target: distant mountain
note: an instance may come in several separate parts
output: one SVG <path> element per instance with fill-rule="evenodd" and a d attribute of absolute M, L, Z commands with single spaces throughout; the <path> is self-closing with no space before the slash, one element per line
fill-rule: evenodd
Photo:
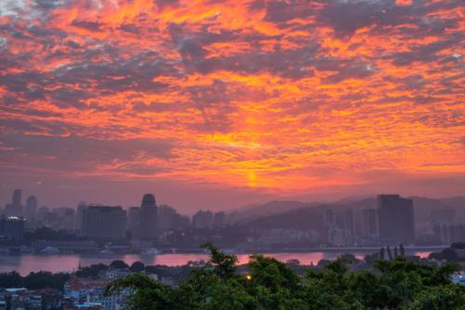
<path fill-rule="evenodd" d="M 373 196 L 361 195 L 357 196 L 352 196 L 346 197 L 342 199 L 336 201 L 331 204 L 343 204 L 358 203 L 361 201 L 363 201 L 369 199 L 375 199 Z"/>
<path fill-rule="evenodd" d="M 255 205 L 235 211 L 230 215 L 234 217 L 235 224 L 242 224 L 250 227 L 266 229 L 279 228 L 286 228 L 303 229 L 320 226 L 323 220 L 323 210 L 329 208 L 337 210 L 344 209 L 349 209 L 358 210 L 368 208 L 377 208 L 377 202 L 376 197 L 372 197 L 359 200 L 351 198 L 342 200 L 332 203 L 308 203 L 290 200 L 288 201 L 271 201 L 261 205 Z M 417 229 L 430 229 L 432 220 L 438 220 L 437 216 L 443 214 L 440 212 L 454 210 L 456 215 L 455 220 L 465 220 L 465 197 L 456 197 L 436 199 L 421 197 L 408 197 L 413 200 L 414 206 L 415 220 Z"/>
<path fill-rule="evenodd" d="M 438 199 L 446 205 L 450 207 L 451 207 L 465 211 L 465 196 L 455 196 L 457 197 L 444 198 Z"/>
<path fill-rule="evenodd" d="M 434 199 L 421 197 L 417 197 L 408 197 L 413 200 L 415 211 L 415 220 L 417 224 L 428 223 L 435 220 L 434 215 L 436 211 L 442 210 L 451 209 L 455 210 L 456 216 L 456 220 L 463 219 L 465 216 L 465 197 L 457 197 Z"/>
<path fill-rule="evenodd" d="M 328 205 L 335 208 L 340 207 L 345 208 L 349 208 L 357 210 L 360 209 L 373 208 L 377 208 L 377 201 L 375 197 L 370 197 L 372 198 L 367 198 L 356 201 L 348 201 L 344 203 L 345 202 L 341 201 Z"/>
<path fill-rule="evenodd" d="M 304 230 L 312 228 L 317 228 L 323 224 L 323 211 L 325 207 L 321 205 L 310 207 L 306 207 L 285 211 L 286 212 L 264 215 L 260 217 L 249 218 L 242 223 L 245 227 L 256 229 L 297 229 Z"/>
<path fill-rule="evenodd" d="M 252 219 L 275 214 L 280 214 L 292 210 L 306 208 L 311 207 L 317 203 L 304 203 L 304 202 L 288 200 L 289 201 L 271 201 L 263 204 L 257 205 L 251 205 L 232 212 L 229 216 L 234 219 L 234 222 L 242 222 L 246 220 L 248 221 Z"/>
<path fill-rule="evenodd" d="M 440 199 L 444 204 L 449 206 L 455 209 L 457 214 L 457 220 L 464 222 L 465 222 L 465 196 L 458 196 L 456 197 L 446 198 Z"/>

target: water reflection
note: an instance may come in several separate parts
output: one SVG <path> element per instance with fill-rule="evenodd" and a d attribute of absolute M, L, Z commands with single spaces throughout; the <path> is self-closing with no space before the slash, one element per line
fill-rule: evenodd
<path fill-rule="evenodd" d="M 64 255 L 36 255 L 32 254 L 14 255 L 6 255 L 4 254 L 0 256 L 0 272 L 5 272 L 16 271 L 23 275 L 27 275 L 31 272 L 44 271 L 56 272 L 76 270 L 80 266 L 87 266 L 100 263 L 108 264 L 117 259 L 125 261 L 129 265 L 136 261 L 140 261 L 147 265 L 156 265 L 179 266 L 184 265 L 190 262 L 205 260 L 209 258 L 208 254 L 162 254 L 155 256 L 148 256 L 132 254 L 124 255 L 82 255 L 76 254 Z M 331 260 L 336 258 L 342 253 L 330 252 L 313 252 L 311 253 L 267 253 L 266 255 L 277 259 L 284 262 L 291 260 L 297 260 L 304 265 L 316 264 L 322 259 L 327 259 Z M 248 262 L 250 254 L 238 254 L 239 263 L 244 264 Z M 423 257 L 427 257 L 431 252 L 422 252 L 407 253 Z M 353 253 L 358 258 L 362 260 L 367 253 Z"/>

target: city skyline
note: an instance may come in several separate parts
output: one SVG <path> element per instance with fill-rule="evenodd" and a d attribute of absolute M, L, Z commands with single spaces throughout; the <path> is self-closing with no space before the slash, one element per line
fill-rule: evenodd
<path fill-rule="evenodd" d="M 9 193 L 9 197 L 4 197 L 5 202 L 0 201 L 0 210 L 4 210 L 9 206 L 15 205 L 14 201 L 19 190 L 19 197 L 21 212 L 26 212 L 32 200 L 36 210 L 41 207 L 45 207 L 51 209 L 70 208 L 74 209 L 83 204 L 89 206 L 117 206 L 128 210 L 132 208 L 138 208 L 142 205 L 140 199 L 148 195 L 154 196 L 157 206 L 168 206 L 175 209 L 183 214 L 191 216 L 200 211 L 205 210 L 209 210 L 217 212 L 223 211 L 230 212 L 245 210 L 249 208 L 253 208 L 259 205 L 276 202 L 296 202 L 310 205 L 315 204 L 328 205 L 340 203 L 345 203 L 353 201 L 358 201 L 375 197 L 381 195 L 398 195 L 410 198 L 415 197 L 435 200 L 438 199 L 465 198 L 465 195 L 447 196 L 434 197 L 413 195 L 407 195 L 396 193 L 379 193 L 360 195 L 335 197 L 327 199 L 306 200 L 301 197 L 278 197 L 266 196 L 261 200 L 259 200 L 234 206 L 230 208 L 212 207 L 205 205 L 201 205 L 193 204 L 187 209 L 165 201 L 159 200 L 158 195 L 149 192 L 139 195 L 135 200 L 128 203 L 122 203 L 117 201 L 113 203 L 102 201 L 93 201 L 87 200 L 83 196 L 75 202 L 53 205 L 47 205 L 39 196 L 32 192 L 26 192 L 20 188 L 16 188 Z"/>
<path fill-rule="evenodd" d="M 15 187 L 34 194 L 48 206 L 73 205 L 82 199 L 112 205 L 133 205 L 143 193 L 154 192 L 162 202 L 178 207 L 185 214 L 201 208 L 226 210 L 250 203 L 280 199 L 314 200 L 329 201 L 351 196 L 397 193 L 406 196 L 448 197 L 465 194 L 465 167 L 464 37 L 465 29 L 460 0 L 440 1 L 382 0 L 276 1 L 191 1 L 181 0 L 59 1 L 47 0 L 27 1 L 5 0 L 0 3 L 0 203 L 6 203 Z"/>
<path fill-rule="evenodd" d="M 375 197 L 347 200 L 331 203 L 307 203 L 295 201 L 274 201 L 261 205 L 250 206 L 233 212 L 214 211 L 201 209 L 191 216 L 183 215 L 169 205 L 158 205 L 155 195 L 148 193 L 143 195 L 139 206 L 129 207 L 80 203 L 76 208 L 62 207 L 54 210 L 46 207 L 38 207 L 38 197 L 29 196 L 24 207 L 20 188 L 12 192 L 12 201 L 0 210 L 0 243 L 12 245 L 31 244 L 33 251 L 52 253 L 63 251 L 99 251 L 98 244 L 102 254 L 115 253 L 111 251 L 113 241 L 117 251 L 158 252 L 158 250 L 149 250 L 150 244 L 170 249 L 177 247 L 193 250 L 192 245 L 205 243 L 213 238 L 218 244 L 244 250 L 281 248 L 285 246 L 314 248 L 331 246 L 338 247 L 350 246 L 357 247 L 401 244 L 405 245 L 434 246 L 459 242 L 465 239 L 464 210 L 465 196 L 437 200 L 420 197 L 402 197 L 397 194 L 380 194 Z M 31 238 L 37 239 L 31 243 Z"/>

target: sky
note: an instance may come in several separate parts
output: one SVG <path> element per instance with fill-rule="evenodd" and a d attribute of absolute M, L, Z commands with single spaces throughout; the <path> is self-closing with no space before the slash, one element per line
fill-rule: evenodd
<path fill-rule="evenodd" d="M 138 205 L 144 192 L 153 192 L 160 203 L 168 203 L 187 213 L 197 209 L 227 210 L 247 203 L 275 199 L 328 200 L 350 196 L 390 193 L 441 197 L 465 194 L 465 11 L 462 0 L 336 0 L 314 1 L 287 0 L 1 0 L 0 5 L 0 203 L 10 201 L 13 188 L 22 188 L 25 194 L 37 194 L 40 203 L 52 206 L 75 206 L 80 200 L 104 204 Z"/>

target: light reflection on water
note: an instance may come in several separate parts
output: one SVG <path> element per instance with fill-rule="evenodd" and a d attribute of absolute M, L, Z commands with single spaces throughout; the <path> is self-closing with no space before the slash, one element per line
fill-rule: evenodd
<path fill-rule="evenodd" d="M 147 265 L 156 265 L 179 266 L 184 265 L 190 262 L 205 260 L 209 258 L 209 254 L 161 254 L 154 256 L 147 256 L 134 254 L 120 255 L 89 255 L 71 254 L 49 255 L 42 255 L 28 254 L 16 255 L 0 254 L 0 272 L 5 272 L 16 271 L 23 275 L 29 274 L 30 272 L 45 271 L 55 272 L 76 270 L 80 266 L 84 267 L 89 265 L 101 263 L 108 264 L 117 259 L 125 261 L 129 265 L 136 261 L 140 261 Z M 330 252 L 313 252 L 309 253 L 267 253 L 264 255 L 273 257 L 281 261 L 296 260 L 305 265 L 316 264 L 322 259 L 326 259 L 331 260 L 336 258 L 342 253 Z M 238 254 L 239 263 L 244 264 L 248 262 L 249 254 Z M 426 257 L 432 252 L 415 252 L 407 254 L 414 254 L 421 257 Z M 353 253 L 358 258 L 362 260 L 367 253 Z"/>

